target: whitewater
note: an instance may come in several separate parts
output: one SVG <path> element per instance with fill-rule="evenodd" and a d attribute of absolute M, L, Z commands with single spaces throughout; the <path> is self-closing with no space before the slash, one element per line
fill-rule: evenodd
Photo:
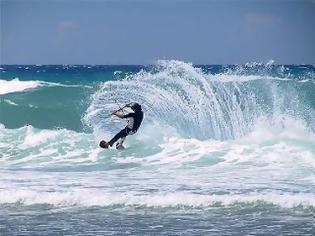
<path fill-rule="evenodd" d="M 314 234 L 315 189 L 315 67 L 307 65 L 286 66 L 269 63 L 249 63 L 245 65 L 194 65 L 186 62 L 162 60 L 151 66 L 106 66 L 92 65 L 72 66 L 68 65 L 50 66 L 1 66 L 0 94 L 0 232 L 4 235 L 117 235 L 258 235 L 310 235 Z M 141 104 L 145 115 L 143 124 L 135 135 L 128 136 L 123 151 L 100 149 L 97 144 L 103 139 L 108 140 L 126 124 L 108 114 L 125 104 L 135 101 Z"/>

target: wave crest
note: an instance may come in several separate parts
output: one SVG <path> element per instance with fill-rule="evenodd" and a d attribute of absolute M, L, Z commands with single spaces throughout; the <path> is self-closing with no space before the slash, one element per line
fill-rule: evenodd
<path fill-rule="evenodd" d="M 58 83 L 35 80 L 25 81 L 18 79 L 20 78 L 14 78 L 16 79 L 8 80 L 0 80 L 0 95 L 1 95 L 18 92 L 22 92 L 28 90 L 46 86 L 49 87 L 83 87 L 92 88 L 92 86 L 84 85 L 71 85 Z"/>
<path fill-rule="evenodd" d="M 40 86 L 40 81 L 21 81 L 17 78 L 14 79 L 9 81 L 5 80 L 0 80 L 0 95 L 9 94 L 7 93 L 21 92 L 26 90 L 35 88 Z"/>

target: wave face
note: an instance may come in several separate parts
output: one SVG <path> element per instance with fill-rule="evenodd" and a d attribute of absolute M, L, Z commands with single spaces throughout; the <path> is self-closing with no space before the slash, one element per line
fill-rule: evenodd
<path fill-rule="evenodd" d="M 315 69 L 311 66 L 278 66 L 271 64 L 250 63 L 242 66 L 198 66 L 178 61 L 159 61 L 155 66 L 2 66 L 2 78 L 8 89 L 1 95 L 0 112 L 0 215 L 10 215 L 10 218 L 0 219 L 0 227 L 6 235 L 27 234 L 31 235 L 50 234 L 103 234 L 177 234 L 222 234 L 232 235 L 241 232 L 245 234 L 296 235 L 311 235 L 315 210 L 315 112 Z M 124 123 L 108 115 L 112 110 L 132 101 L 142 103 L 145 114 L 144 122 L 137 134 L 128 137 L 123 151 L 98 149 L 99 139 L 108 139 L 123 127 Z M 36 84 L 32 88 L 25 85 Z"/>

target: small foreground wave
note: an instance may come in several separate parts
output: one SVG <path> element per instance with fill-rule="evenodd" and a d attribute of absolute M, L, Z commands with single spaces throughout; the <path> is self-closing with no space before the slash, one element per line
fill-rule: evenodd
<path fill-rule="evenodd" d="M 257 205 L 270 204 L 286 208 L 302 207 L 303 208 L 315 208 L 315 195 L 304 193 L 278 193 L 274 192 L 264 193 L 238 194 L 225 194 L 221 195 L 215 194 L 211 194 L 207 195 L 181 192 L 173 193 L 166 193 L 142 195 L 137 193 L 110 193 L 100 190 L 95 189 L 83 190 L 84 189 L 67 192 L 40 192 L 24 189 L 26 190 L 0 190 L 0 204 L 21 204 L 25 205 L 46 204 L 56 206 L 81 206 L 85 207 L 98 206 L 106 207 L 119 206 L 150 207 L 159 208 L 167 208 L 171 207 L 176 208 L 180 207 L 197 208 L 205 208 L 218 205 L 221 206 L 229 206 L 237 204 L 252 204 Z"/>

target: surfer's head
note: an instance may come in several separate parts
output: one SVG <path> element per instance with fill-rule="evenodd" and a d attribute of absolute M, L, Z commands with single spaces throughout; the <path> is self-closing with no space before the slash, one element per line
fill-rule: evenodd
<path fill-rule="evenodd" d="M 133 111 L 137 112 L 142 110 L 141 105 L 140 105 L 137 103 L 132 103 L 130 106 L 130 107 Z"/>

